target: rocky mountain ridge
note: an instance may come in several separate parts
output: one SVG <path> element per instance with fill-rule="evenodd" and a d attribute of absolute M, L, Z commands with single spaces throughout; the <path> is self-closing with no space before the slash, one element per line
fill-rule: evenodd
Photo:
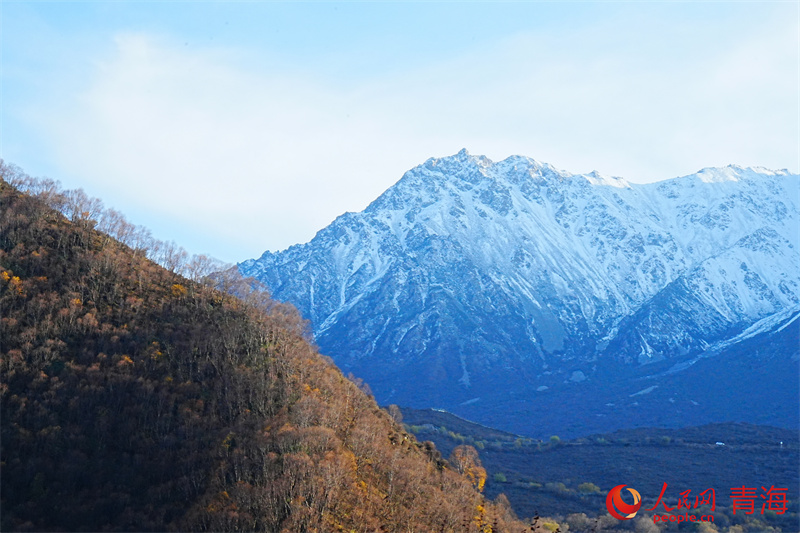
<path fill-rule="evenodd" d="M 564 382 L 581 382 L 604 369 L 632 369 L 663 361 L 697 357 L 712 345 L 735 337 L 758 321 L 796 307 L 800 301 L 800 236 L 798 232 L 800 177 L 781 171 L 733 166 L 703 169 L 696 174 L 650 184 L 633 184 L 595 172 L 576 175 L 519 155 L 496 163 L 461 151 L 454 156 L 429 160 L 415 168 L 360 213 L 345 213 L 307 243 L 241 263 L 239 270 L 264 282 L 277 299 L 293 302 L 312 323 L 318 345 L 343 368 L 367 379 L 380 401 L 416 406 L 456 406 L 485 397 L 487 389 L 526 394 Z"/>

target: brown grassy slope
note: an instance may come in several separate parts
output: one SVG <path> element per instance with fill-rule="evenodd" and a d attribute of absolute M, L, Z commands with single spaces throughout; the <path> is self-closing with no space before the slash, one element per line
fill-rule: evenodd
<path fill-rule="evenodd" d="M 472 484 L 420 445 L 304 340 L 304 326 L 294 310 L 253 293 L 248 303 L 164 270 L 128 247 L 93 229 L 93 221 L 79 216 L 72 221 L 0 180 L 0 303 L 2 307 L 1 414 L 2 531 L 23 530 L 468 531 L 523 531 L 526 526 L 513 520 L 505 508 L 486 502 Z"/>

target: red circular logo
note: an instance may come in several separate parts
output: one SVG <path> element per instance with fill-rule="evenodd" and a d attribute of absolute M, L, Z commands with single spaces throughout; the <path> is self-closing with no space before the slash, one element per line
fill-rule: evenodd
<path fill-rule="evenodd" d="M 630 488 L 626 489 L 630 492 L 634 499 L 633 506 L 624 502 L 621 495 L 621 490 L 627 486 L 623 484 L 615 487 L 608 493 L 606 500 L 606 505 L 609 512 L 612 516 L 620 520 L 627 520 L 635 517 L 642 504 L 640 494 L 634 489 Z"/>

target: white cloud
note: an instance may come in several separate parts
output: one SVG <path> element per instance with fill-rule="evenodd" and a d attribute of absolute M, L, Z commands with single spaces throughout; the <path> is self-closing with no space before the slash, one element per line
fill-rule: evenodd
<path fill-rule="evenodd" d="M 306 240 L 344 210 L 360 210 L 410 168 L 428 157 L 452 154 L 462 147 L 498 159 L 518 152 L 579 173 L 593 169 L 639 181 L 669 178 L 711 165 L 736 163 L 783 167 L 797 164 L 797 26 L 788 24 L 735 37 L 736 46 L 680 47 L 660 59 L 650 50 L 627 49 L 631 38 L 609 38 L 607 26 L 572 35 L 517 35 L 484 50 L 377 79 L 346 83 L 316 78 L 301 71 L 253 71 L 234 50 L 192 49 L 145 34 L 118 35 L 114 52 L 99 63 L 86 91 L 65 105 L 63 100 L 41 107 L 38 118 L 66 168 L 93 184 L 86 187 L 129 214 L 146 204 L 156 219 L 173 220 L 176 228 L 153 228 L 161 238 L 175 238 L 196 251 L 208 251 L 228 260 L 239 260 Z M 187 243 L 189 233 L 204 236 Z"/>

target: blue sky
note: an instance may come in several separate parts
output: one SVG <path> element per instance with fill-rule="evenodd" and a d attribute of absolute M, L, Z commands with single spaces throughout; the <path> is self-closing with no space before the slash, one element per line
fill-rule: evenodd
<path fill-rule="evenodd" d="M 793 170 L 800 169 L 800 2 L 577 2 L 439 3 L 350 2 L 0 2 L 2 58 L 0 117 L 0 156 L 32 174 L 60 179 L 66 187 L 81 187 L 163 238 L 233 263 L 307 240 L 342 212 L 361 210 L 407 170 L 428 158 L 453 154 L 462 148 L 498 160 L 517 153 L 575 172 L 596 171 L 646 183 L 731 163 Z"/>

